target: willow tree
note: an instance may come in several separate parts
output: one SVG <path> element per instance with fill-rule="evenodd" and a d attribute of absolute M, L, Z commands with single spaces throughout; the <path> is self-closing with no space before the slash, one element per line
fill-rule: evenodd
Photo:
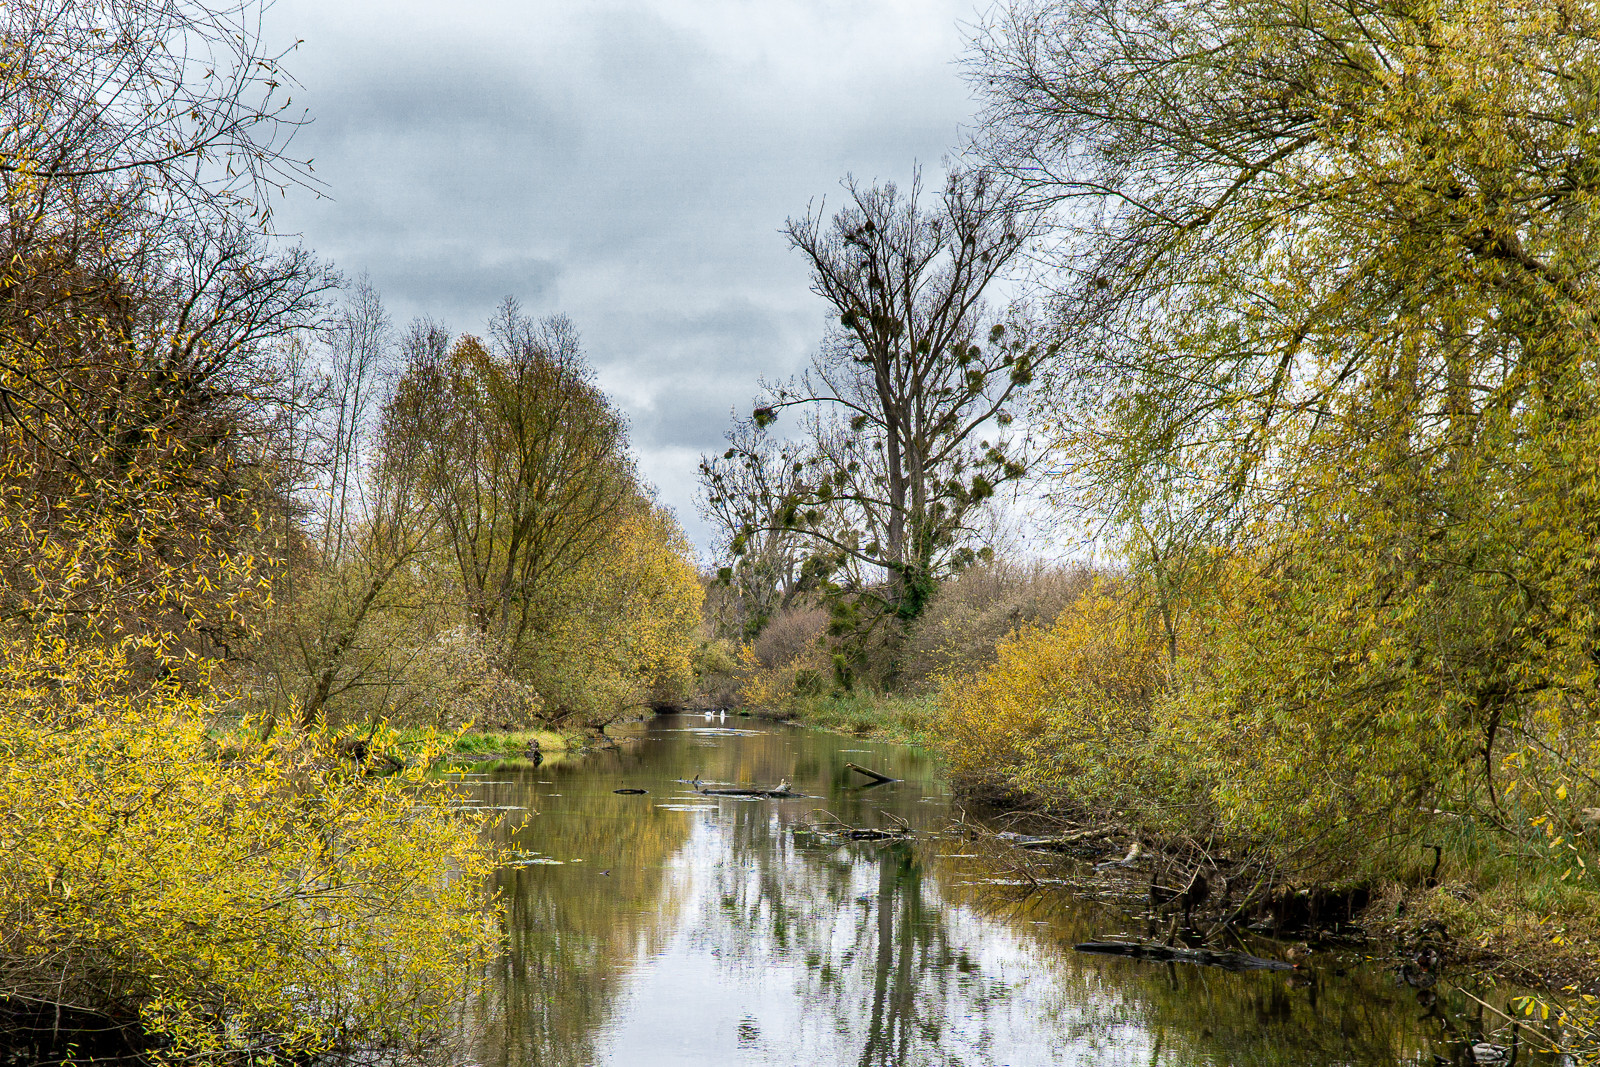
<path fill-rule="evenodd" d="M 243 617 L 216 609 L 226 600 L 216 547 L 229 543 L 249 555 L 259 439 L 251 441 L 257 393 L 272 343 L 317 319 L 329 277 L 304 250 L 269 247 L 263 224 L 269 195 L 310 180 L 308 170 L 283 151 L 297 120 L 286 110 L 288 78 L 250 28 L 250 3 L 43 0 L 0 6 L 0 431 L 5 434 L 0 487 L 16 517 L 3 525 L 1 554 L 20 568 L 0 575 L 0 614 L 40 624 L 76 618 L 85 634 L 112 613 L 126 632 L 163 633 L 201 651 L 237 648 Z M 109 584 L 114 570 L 124 594 L 114 599 L 74 583 L 79 572 L 95 572 Z M 111 542 L 91 548 L 72 518 L 92 514 Z M 78 587 L 78 598 L 54 595 Z"/>
<path fill-rule="evenodd" d="M 785 234 L 811 267 L 812 289 L 827 302 L 840 325 L 827 336 L 809 372 L 794 383 L 770 386 L 754 415 L 754 429 L 766 429 L 785 408 L 802 410 L 796 478 L 755 487 L 760 499 L 749 511 L 741 549 L 760 528 L 793 530 L 811 545 L 817 570 L 834 573 L 855 566 L 857 590 L 865 592 L 873 572 L 887 572 L 880 607 L 906 620 L 918 616 L 941 577 L 974 558 L 973 519 L 998 486 L 1025 473 L 1022 450 L 1006 429 L 1012 422 L 1011 405 L 1030 382 L 1039 358 L 1018 308 L 997 315 L 985 300 L 997 280 L 1014 268 L 1040 223 L 1037 213 L 1018 208 L 988 172 L 955 171 L 932 203 L 925 203 L 919 176 L 905 192 L 891 183 L 863 187 L 846 179 L 847 203 L 830 217 L 819 210 L 788 222 Z M 702 476 L 713 509 L 741 482 L 733 473 L 759 457 L 759 439 L 738 436 L 722 459 L 705 462 Z"/>
<path fill-rule="evenodd" d="M 1074 224 L 1062 236 L 1060 322 L 1073 344 L 1049 391 L 1078 486 L 1128 530 L 1158 531 L 1153 543 L 1213 569 L 1186 587 L 1191 599 L 1228 589 L 1233 605 L 1217 609 L 1200 691 L 1212 704 L 1221 809 L 1280 840 L 1364 832 L 1375 821 L 1408 822 L 1419 798 L 1446 795 L 1510 829 L 1524 824 L 1495 784 L 1499 762 L 1549 716 L 1571 728 L 1546 781 L 1586 779 L 1598 702 L 1595 544 L 1600 537 L 1600 367 L 1596 366 L 1600 96 L 1600 12 L 1593 3 L 1375 0 L 1232 0 L 1222 3 L 1059 1 L 1016 3 L 975 38 L 972 75 L 986 99 L 983 150 L 991 163 Z"/>
<path fill-rule="evenodd" d="M 467 335 L 451 343 L 443 335 L 409 346 L 407 367 L 382 417 L 387 462 L 404 459 L 437 520 L 471 626 L 509 669 L 543 625 L 546 596 L 567 572 L 604 550 L 615 526 L 637 502 L 639 491 L 627 450 L 625 420 L 595 384 L 571 322 L 561 317 L 532 321 L 509 299 L 491 323 L 489 344 Z"/>

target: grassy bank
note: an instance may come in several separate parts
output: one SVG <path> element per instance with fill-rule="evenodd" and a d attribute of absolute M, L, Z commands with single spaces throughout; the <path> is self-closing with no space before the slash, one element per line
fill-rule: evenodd
<path fill-rule="evenodd" d="M 799 725 L 855 736 L 932 748 L 936 746 L 936 705 L 933 696 L 911 697 L 860 691 L 820 696 L 793 696 L 777 709 L 756 711 L 762 716 L 793 722 Z"/>
<path fill-rule="evenodd" d="M 1496 973 L 1520 982 L 1592 993 L 1600 990 L 1600 903 L 1592 889 L 1517 855 L 1501 851 L 1491 835 L 1469 826 L 1449 828 L 1437 836 L 1442 855 L 1435 874 L 1432 846 L 1417 849 L 1417 862 L 1375 877 L 1373 900 L 1362 917 L 1368 932 L 1406 945 L 1436 936 L 1445 943 L 1447 957 L 1460 964 Z"/>
<path fill-rule="evenodd" d="M 455 738 L 449 749 L 449 753 L 475 757 L 496 756 L 506 758 L 526 757 L 534 747 L 546 757 L 556 754 L 565 754 L 587 747 L 588 738 L 575 734 L 564 734 L 549 730 L 536 730 L 497 729 L 493 730 L 466 732 Z"/>

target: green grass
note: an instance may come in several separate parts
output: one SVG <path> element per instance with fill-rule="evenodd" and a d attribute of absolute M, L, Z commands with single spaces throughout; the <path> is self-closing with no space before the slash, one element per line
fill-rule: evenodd
<path fill-rule="evenodd" d="M 509 757 L 525 753 L 531 741 L 538 741 L 541 751 L 548 753 L 566 751 L 578 747 L 573 740 L 553 731 L 543 730 L 496 730 L 477 732 L 467 732 L 458 737 L 451 747 L 451 751 L 468 754 L 506 753 Z"/>
<path fill-rule="evenodd" d="M 1563 852 L 1540 849 L 1538 840 L 1524 844 L 1470 819 L 1440 818 L 1411 844 L 1375 857 L 1374 872 L 1380 898 L 1370 913 L 1370 921 L 1402 936 L 1429 927 L 1443 927 L 1462 955 L 1526 980 L 1536 976 L 1557 985 L 1575 984 L 1587 990 L 1600 989 L 1600 888 L 1591 874 L 1562 860 Z M 1436 877 L 1433 873 L 1433 849 L 1424 844 L 1441 846 L 1441 858 Z"/>
<path fill-rule="evenodd" d="M 802 725 L 852 735 L 928 747 L 932 747 L 937 732 L 935 700 L 932 696 L 912 697 L 856 691 L 823 696 L 795 697 L 786 709 L 793 721 Z"/>

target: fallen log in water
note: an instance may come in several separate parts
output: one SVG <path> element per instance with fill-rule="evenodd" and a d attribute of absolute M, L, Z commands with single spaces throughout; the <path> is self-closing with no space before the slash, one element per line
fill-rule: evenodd
<path fill-rule="evenodd" d="M 873 828 L 852 828 L 840 832 L 840 835 L 852 840 L 903 840 L 913 833 L 907 828 L 893 828 L 889 829 Z"/>
<path fill-rule="evenodd" d="M 1076 846 L 1087 840 L 1106 837 L 1116 832 L 1115 828 L 1093 828 L 1052 836 L 1041 836 L 1025 835 L 1012 832 L 1002 832 L 996 836 L 1018 847 L 1039 851 L 1071 851 Z"/>
<path fill-rule="evenodd" d="M 900 780 L 860 766 L 851 762 L 845 762 L 845 768 L 855 771 L 873 780 L 873 784 L 878 785 L 896 782 Z"/>
<path fill-rule="evenodd" d="M 716 796 L 750 797 L 776 799 L 793 798 L 800 798 L 808 795 L 790 790 L 786 787 L 774 789 L 744 788 L 719 788 L 705 787 L 697 790 L 701 795 Z"/>
<path fill-rule="evenodd" d="M 1249 970 L 1295 970 L 1294 964 L 1255 956 L 1247 953 L 1171 946 L 1162 944 L 1106 941 L 1081 943 L 1074 946 L 1075 951 L 1090 953 L 1107 954 L 1160 962 L 1184 962 L 1238 971 Z"/>

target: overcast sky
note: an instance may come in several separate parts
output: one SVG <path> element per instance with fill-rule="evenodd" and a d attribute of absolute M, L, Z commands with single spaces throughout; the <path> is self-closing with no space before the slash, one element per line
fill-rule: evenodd
<path fill-rule="evenodd" d="M 457 331 L 479 332 L 495 304 L 513 294 L 534 314 L 565 313 L 575 321 L 603 386 L 629 414 L 643 471 L 704 550 L 709 537 L 694 508 L 696 462 L 702 452 L 719 451 L 732 408 L 747 411 L 759 377 L 784 377 L 799 370 L 822 335 L 826 317 L 798 254 L 788 250 L 778 229 L 823 196 L 836 203 L 840 177 L 905 181 L 918 160 L 934 186 L 975 108 L 958 64 L 965 25 L 977 18 L 972 0 L 530 0 L 280 0 L 269 10 L 269 38 L 305 41 L 288 63 L 315 121 L 295 139 L 294 155 L 310 155 L 331 199 L 290 195 L 275 220 L 350 275 L 367 272 L 399 325 L 425 313 Z"/>

